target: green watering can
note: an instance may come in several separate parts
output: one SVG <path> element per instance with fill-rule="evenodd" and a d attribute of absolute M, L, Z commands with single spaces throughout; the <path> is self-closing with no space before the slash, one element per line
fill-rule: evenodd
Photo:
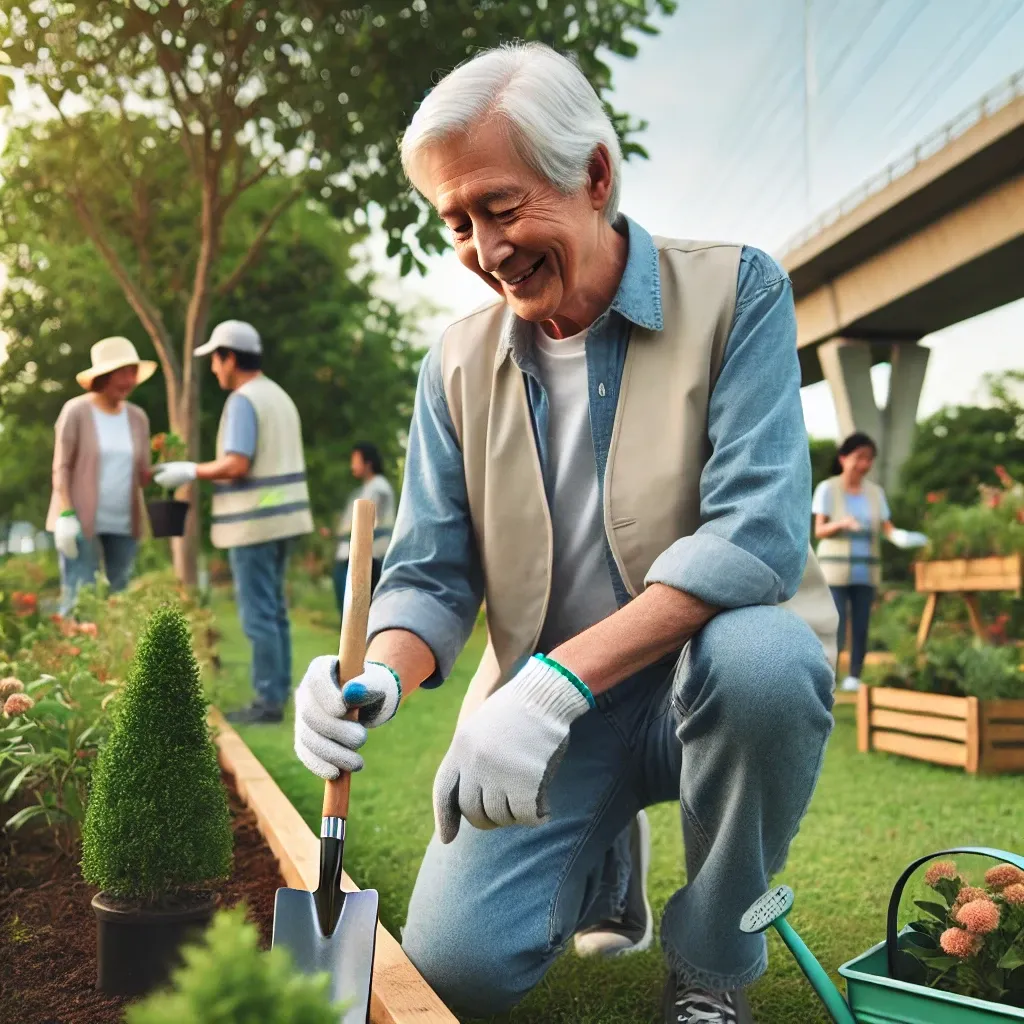
<path fill-rule="evenodd" d="M 1024 1023 L 1024 1009 L 954 994 L 900 979 L 901 968 L 911 956 L 900 949 L 897 916 L 904 888 L 914 872 L 929 860 L 950 855 L 982 855 L 1010 864 L 1024 870 L 1024 857 L 985 847 L 965 847 L 943 850 L 917 859 L 907 867 L 896 883 L 888 905 L 886 939 L 865 953 L 841 966 L 839 972 L 847 982 L 848 1001 L 843 997 L 821 965 L 786 919 L 794 903 L 794 892 L 785 885 L 773 888 L 758 899 L 741 919 L 740 929 L 749 934 L 761 933 L 774 926 L 836 1024 L 1000 1024 L 1004 1022 Z"/>

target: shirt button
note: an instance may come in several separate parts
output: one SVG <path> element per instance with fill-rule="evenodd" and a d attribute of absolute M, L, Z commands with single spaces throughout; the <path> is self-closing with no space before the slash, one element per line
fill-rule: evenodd
<path fill-rule="evenodd" d="M 601 398 L 606 397 L 606 390 L 605 386 L 603 382 L 600 382 L 598 388 L 598 393 Z"/>

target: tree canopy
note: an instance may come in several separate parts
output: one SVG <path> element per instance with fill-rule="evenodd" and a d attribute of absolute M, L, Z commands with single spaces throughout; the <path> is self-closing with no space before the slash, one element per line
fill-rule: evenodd
<path fill-rule="evenodd" d="M 441 224 L 406 186 L 398 161 L 399 135 L 437 76 L 479 50 L 512 39 L 540 40 L 573 55 L 603 97 L 611 89 L 611 71 L 602 54 L 636 55 L 633 32 L 652 33 L 651 13 L 674 11 L 674 0 L 590 0 L 584 5 L 515 0 L 383 0 L 358 8 L 321 0 L 283 0 L 273 8 L 251 0 L 135 0 L 0 1 L 0 49 L 5 67 L 19 71 L 38 103 L 26 127 L 36 142 L 48 144 L 40 160 L 3 159 L 0 169 L 7 186 L 26 192 L 53 235 L 71 226 L 99 252 L 149 337 L 161 365 L 171 427 L 200 450 L 199 384 L 191 354 L 206 338 L 213 302 L 232 293 L 260 258 L 267 238 L 298 200 L 314 197 L 339 221 L 374 202 L 383 210 L 390 254 L 401 254 L 403 271 L 446 244 Z M 263 208 L 243 250 L 227 253 L 224 240 L 247 192 L 268 181 L 281 186 L 273 203 Z M 194 579 L 198 516 L 193 516 L 177 563 L 183 579 Z M 628 153 L 643 152 L 631 138 L 642 125 L 622 112 L 611 111 Z M 10 79 L 0 77 L 0 112 L 10 100 Z M 176 292 L 173 310 L 161 302 L 168 287 Z M 169 159 L 167 141 L 180 151 Z"/>

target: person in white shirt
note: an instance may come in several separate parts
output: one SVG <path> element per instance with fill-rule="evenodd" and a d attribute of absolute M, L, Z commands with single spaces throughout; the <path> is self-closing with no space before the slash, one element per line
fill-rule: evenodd
<path fill-rule="evenodd" d="M 95 344 L 91 350 L 92 366 L 75 377 L 87 393 L 67 401 L 56 422 L 53 467 L 53 491 L 46 525 L 53 533 L 60 560 L 61 584 L 60 615 L 71 615 L 81 587 L 94 582 L 102 565 L 113 593 L 124 589 L 129 581 L 144 520 L 141 490 L 152 478 L 149 422 L 144 410 L 126 400 L 137 385 L 150 378 L 157 369 L 155 362 L 140 359 L 134 345 L 125 337 L 110 337 Z"/>
<path fill-rule="evenodd" d="M 351 455 L 351 473 L 360 485 L 352 494 L 340 519 L 337 531 L 338 541 L 333 577 L 336 599 L 339 612 L 343 610 L 349 555 L 353 506 L 357 499 L 368 499 L 374 502 L 376 512 L 373 551 L 371 587 L 375 588 L 380 577 L 383 560 L 389 546 L 395 515 L 395 496 L 391 485 L 383 474 L 383 462 L 379 449 L 371 443 L 361 442 L 354 446 Z"/>

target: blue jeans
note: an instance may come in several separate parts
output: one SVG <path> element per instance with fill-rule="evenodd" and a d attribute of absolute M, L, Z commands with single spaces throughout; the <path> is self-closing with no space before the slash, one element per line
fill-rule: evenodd
<path fill-rule="evenodd" d="M 129 535 L 101 534 L 90 539 L 80 535 L 78 539 L 78 558 L 70 559 L 61 554 L 59 558 L 61 580 L 60 615 L 66 617 L 73 611 L 81 587 L 93 584 L 99 572 L 101 561 L 112 592 L 124 591 L 130 579 L 137 547 L 137 540 Z"/>
<path fill-rule="evenodd" d="M 851 645 L 849 675 L 859 680 L 867 650 L 870 615 L 876 589 L 869 585 L 849 585 L 830 587 L 839 614 L 838 635 L 838 651 L 844 651 L 847 629 L 847 607 L 849 606 L 849 617 L 851 637 Z"/>
<path fill-rule="evenodd" d="M 243 629 L 252 646 L 252 683 L 258 702 L 280 708 L 286 703 L 290 691 L 292 667 L 290 628 L 285 593 L 285 580 L 289 543 L 287 538 L 227 549 L 233 578 L 236 600 Z"/>
<path fill-rule="evenodd" d="M 740 917 L 780 870 L 813 794 L 832 724 L 834 674 L 820 642 L 804 622 L 782 607 L 758 606 L 723 612 L 713 619 L 682 651 L 596 698 L 596 708 L 573 723 L 567 752 L 550 785 L 551 818 L 539 827 L 514 826 L 481 832 L 464 822 L 455 841 L 447 846 L 431 839 L 412 895 L 402 942 L 407 954 L 447 1005 L 472 1017 L 504 1013 L 537 984 L 577 930 L 623 913 L 630 865 L 624 835 L 639 809 L 661 802 L 679 801 L 688 882 L 668 900 L 661 923 L 661 939 L 668 962 L 683 978 L 717 989 L 734 989 L 753 983 L 767 968 L 766 939 L 739 931 Z"/>

